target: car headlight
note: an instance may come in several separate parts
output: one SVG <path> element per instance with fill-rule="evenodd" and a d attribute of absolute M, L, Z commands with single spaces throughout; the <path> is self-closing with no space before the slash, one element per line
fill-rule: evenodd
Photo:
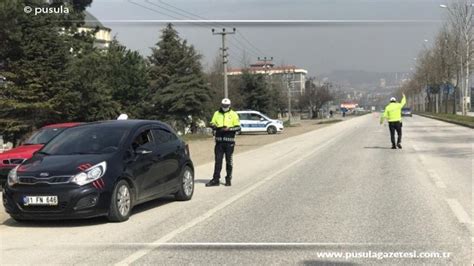
<path fill-rule="evenodd" d="M 10 187 L 18 183 L 19 183 L 19 179 L 17 174 L 17 170 L 19 167 L 19 165 L 18 165 L 10 171 L 8 175 L 7 182 Z"/>
<path fill-rule="evenodd" d="M 91 167 L 84 171 L 76 175 L 72 178 L 71 182 L 81 186 L 92 182 L 100 178 L 105 174 L 106 170 L 106 163 L 105 161 Z"/>

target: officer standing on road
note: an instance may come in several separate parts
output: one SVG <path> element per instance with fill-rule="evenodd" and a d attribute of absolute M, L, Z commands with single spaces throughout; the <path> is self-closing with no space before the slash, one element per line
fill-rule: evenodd
<path fill-rule="evenodd" d="M 380 119 L 380 124 L 383 124 L 384 119 L 388 120 L 391 139 L 392 145 L 392 150 L 397 148 L 402 149 L 401 143 L 402 137 L 402 130 L 401 111 L 406 103 L 406 98 L 404 93 L 401 102 L 397 103 L 395 96 L 390 99 L 390 103 L 386 106 L 383 114 Z M 398 136 L 397 143 L 395 145 L 395 130 Z"/>
<path fill-rule="evenodd" d="M 215 155 L 215 165 L 213 177 L 205 186 L 219 186 L 220 173 L 222 168 L 222 161 L 225 154 L 226 166 L 226 186 L 231 186 L 233 164 L 232 159 L 235 143 L 235 135 L 240 129 L 240 123 L 238 114 L 230 108 L 231 102 L 228 98 L 224 98 L 221 103 L 221 108 L 217 111 L 214 114 L 211 121 L 211 126 L 215 132 L 215 147 L 214 151 Z"/>

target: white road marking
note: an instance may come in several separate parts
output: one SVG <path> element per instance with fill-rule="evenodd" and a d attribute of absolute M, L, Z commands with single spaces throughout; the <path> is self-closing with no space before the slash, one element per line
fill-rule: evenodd
<path fill-rule="evenodd" d="M 152 242 L 153 246 L 147 246 L 142 249 L 135 252 L 129 256 L 114 265 L 128 265 L 136 261 L 150 252 L 155 248 L 161 244 L 167 242 L 175 237 L 179 234 L 193 227 L 207 219 L 219 211 L 230 205 L 239 199 L 248 194 L 260 186 L 265 183 L 301 162 L 312 156 L 317 152 L 323 148 L 336 141 L 339 138 L 334 138 L 319 146 L 314 150 L 310 153 L 296 160 L 285 166 L 278 171 L 272 174 L 237 194 L 222 203 L 211 209 L 202 215 L 192 220 L 186 224 L 180 227 L 158 239 L 156 241 Z M 340 134 L 339 137 L 343 137 Z"/>
<path fill-rule="evenodd" d="M 430 169 L 429 168 L 428 172 L 430 176 L 433 180 L 435 183 L 435 185 L 439 188 L 443 189 L 447 188 L 446 184 L 443 182 L 441 178 L 434 170 Z"/>
<path fill-rule="evenodd" d="M 463 208 L 459 202 L 455 199 L 446 199 L 447 202 L 449 206 L 460 223 L 469 225 L 471 228 L 472 224 L 472 221 L 468 214 L 467 213 Z"/>

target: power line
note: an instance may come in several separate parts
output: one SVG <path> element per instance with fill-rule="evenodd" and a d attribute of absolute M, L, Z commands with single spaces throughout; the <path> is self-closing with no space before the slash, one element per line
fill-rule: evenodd
<path fill-rule="evenodd" d="M 172 5 L 160 0 L 158 1 L 163 5 L 159 5 L 150 1 L 151 0 L 145 0 L 145 2 L 151 5 L 167 11 L 175 15 L 171 15 L 147 6 L 128 0 L 132 4 L 136 5 L 143 8 L 177 20 L 182 20 L 181 16 L 187 19 L 191 18 L 193 19 L 197 18 L 202 20 L 206 20 L 206 18 L 192 13 L 178 7 Z M 237 32 L 244 40 L 253 46 L 253 48 L 248 46 L 237 38 L 229 38 L 228 41 L 230 47 L 229 51 L 229 57 L 235 62 L 243 64 L 244 56 L 249 53 L 257 58 L 260 55 L 254 51 L 260 50 L 254 45 L 241 33 Z M 209 26 L 222 26 L 221 24 L 213 23 L 198 22 L 197 25 L 201 27 L 206 28 Z M 164 5 L 170 7 L 170 8 L 165 7 L 161 6 Z M 171 8 L 176 9 L 177 11 L 170 9 Z M 180 16 L 181 17 L 174 16 L 176 15 Z M 239 56 L 235 55 L 239 53 Z M 240 45 L 236 43 L 237 41 Z M 240 47 L 243 46 L 244 48 Z"/>
<path fill-rule="evenodd" d="M 242 37 L 242 39 L 243 39 L 253 47 L 258 52 L 261 54 L 266 54 L 263 52 L 257 47 L 247 39 L 244 35 L 239 32 L 237 32 L 238 35 Z"/>
<path fill-rule="evenodd" d="M 149 7 L 142 5 L 132 1 L 133 0 L 128 0 L 128 2 L 137 6 L 140 6 L 141 7 L 149 10 L 163 15 L 168 17 L 172 17 L 171 18 L 180 20 L 180 18 L 175 17 L 165 13 L 163 13 L 157 10 L 149 8 Z"/>
<path fill-rule="evenodd" d="M 144 1 L 152 5 L 168 11 L 185 18 L 189 18 L 191 17 L 181 14 L 184 13 L 190 14 L 193 16 L 202 19 L 206 20 L 198 15 L 194 15 L 191 13 L 173 6 L 162 1 L 160 1 L 161 3 L 181 11 L 181 13 L 170 9 L 159 5 L 148 0 Z M 162 12 L 140 4 L 133 2 L 129 0 L 129 2 L 136 5 L 154 12 L 171 17 L 178 20 L 182 20 L 182 18 L 167 14 Z M 247 51 L 236 44 L 230 40 L 229 39 L 229 43 L 232 44 L 232 47 L 237 49 L 241 51 L 242 53 L 242 58 Z M 207 23 L 196 23 L 199 26 L 208 28 L 207 27 Z M 217 25 L 219 24 L 213 23 L 208 23 L 211 27 L 213 25 Z M 240 60 L 235 60 L 238 61 Z"/>
<path fill-rule="evenodd" d="M 159 2 L 167 6 L 189 15 L 195 18 L 197 18 L 203 20 L 207 20 L 207 18 L 201 16 L 187 11 L 183 9 L 173 5 L 167 3 L 162 0 L 159 0 Z M 245 37 L 240 31 L 237 31 L 237 34 L 245 40 L 250 46 L 249 52 L 258 57 L 259 54 L 265 54 Z M 242 42 L 238 39 L 234 37 L 233 39 L 234 39 L 242 45 L 242 46 L 247 47 L 247 45 Z M 213 24 L 220 27 L 226 27 L 223 25 L 218 25 L 220 24 L 211 23 Z M 151 1 L 147 0 L 147 3 Z"/>

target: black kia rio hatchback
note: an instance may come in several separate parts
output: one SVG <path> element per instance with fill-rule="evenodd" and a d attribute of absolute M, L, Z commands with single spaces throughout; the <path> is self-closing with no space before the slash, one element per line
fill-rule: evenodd
<path fill-rule="evenodd" d="M 167 195 L 174 195 L 177 200 L 185 201 L 192 198 L 194 190 L 194 170 L 188 147 L 167 124 L 155 121 L 133 120 L 117 120 L 92 123 L 67 129 L 48 143 L 30 159 L 13 169 L 9 174 L 3 197 L 3 203 L 7 212 L 14 220 L 87 218 L 98 216 L 107 216 L 110 221 L 124 221 L 128 219 L 134 206 L 141 203 Z"/>

